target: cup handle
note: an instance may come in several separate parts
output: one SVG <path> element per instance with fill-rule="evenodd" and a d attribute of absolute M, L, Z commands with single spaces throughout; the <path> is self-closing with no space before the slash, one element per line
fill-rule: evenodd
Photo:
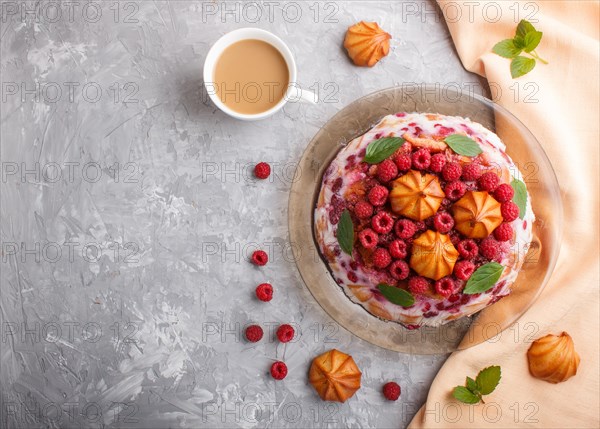
<path fill-rule="evenodd" d="M 317 104 L 319 100 L 318 98 L 318 94 L 315 93 L 310 91 L 299 89 L 298 88 L 299 101 L 302 101 L 311 104 Z"/>

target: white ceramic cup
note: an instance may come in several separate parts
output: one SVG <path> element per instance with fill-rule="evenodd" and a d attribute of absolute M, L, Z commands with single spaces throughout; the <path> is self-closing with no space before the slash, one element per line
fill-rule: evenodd
<path fill-rule="evenodd" d="M 220 110 L 233 117 L 241 120 L 252 121 L 266 118 L 272 115 L 278 111 L 288 102 L 303 101 L 315 104 L 318 102 L 317 95 L 309 91 L 302 90 L 297 82 L 297 67 L 293 56 L 289 48 L 279 37 L 265 30 L 254 28 L 243 28 L 232 31 L 226 34 L 216 41 L 209 51 L 205 60 L 203 72 L 204 82 L 207 92 L 213 102 Z M 248 39 L 260 40 L 268 43 L 275 47 L 282 55 L 286 61 L 289 72 L 289 81 L 288 88 L 284 97 L 274 106 L 268 110 L 255 114 L 247 114 L 236 112 L 224 104 L 216 93 L 216 89 L 214 81 L 214 69 L 219 58 L 225 49 L 234 43 Z"/>

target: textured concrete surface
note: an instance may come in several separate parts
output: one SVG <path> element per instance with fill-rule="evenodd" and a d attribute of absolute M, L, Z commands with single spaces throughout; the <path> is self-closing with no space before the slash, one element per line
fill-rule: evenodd
<path fill-rule="evenodd" d="M 186 1 L 1 2 L 1 242 L 1 427 L 89 427 L 157 428 L 174 427 L 404 427 L 426 397 L 428 386 L 446 356 L 407 356 L 373 347 L 334 324 L 303 286 L 292 258 L 287 229 L 288 193 L 300 155 L 312 135 L 341 107 L 371 91 L 408 82 L 426 82 L 482 92 L 479 80 L 462 69 L 435 4 L 427 2 L 272 2 L 234 3 Z M 273 31 L 287 42 L 297 58 L 300 85 L 320 90 L 319 105 L 290 104 L 268 121 L 241 124 L 216 110 L 202 90 L 201 71 L 205 53 L 221 34 L 242 26 L 256 26 Z M 321 403 L 306 379 L 311 358 L 333 347 L 352 354 L 363 372 L 363 388 L 346 404 Z M 394 36 L 391 55 L 371 70 L 354 67 L 347 59 L 341 46 L 346 27 L 360 20 L 375 20 Z M 273 341 L 273 328 L 286 322 L 294 324 L 301 336 L 285 346 Z M 241 331 L 249 321 L 266 326 L 266 339 L 254 346 L 243 341 Z M 402 399 L 395 403 L 385 402 L 380 393 L 382 382 L 393 379 L 402 385 Z M 251 177 L 251 166 L 260 159 L 271 163 L 275 172 L 269 181 L 259 183 Z M 255 285 L 268 280 L 275 286 L 275 299 L 267 305 L 252 298 Z M 291 373 L 278 383 L 266 375 L 273 359 L 285 359 Z M 260 270 L 246 261 L 257 246 L 269 251 L 272 263 Z"/>

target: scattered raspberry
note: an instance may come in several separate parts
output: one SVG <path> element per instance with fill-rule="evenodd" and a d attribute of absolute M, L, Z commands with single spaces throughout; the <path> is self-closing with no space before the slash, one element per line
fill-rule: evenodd
<path fill-rule="evenodd" d="M 257 287 L 255 291 L 257 297 L 260 301 L 267 302 L 271 301 L 273 296 L 273 288 L 271 284 L 267 283 L 263 283 L 258 286 Z"/>
<path fill-rule="evenodd" d="M 518 218 L 520 212 L 518 207 L 513 201 L 509 201 L 501 204 L 501 213 L 503 218 L 505 222 L 511 222 Z"/>
<path fill-rule="evenodd" d="M 390 275 L 394 278 L 398 280 L 403 280 L 407 278 L 410 270 L 408 265 L 405 261 L 399 260 L 395 260 L 391 265 L 389 269 Z"/>
<path fill-rule="evenodd" d="M 358 237 L 361 244 L 365 249 L 372 249 L 377 245 L 378 241 L 378 234 L 376 233 L 370 228 L 366 228 L 359 233 Z"/>
<path fill-rule="evenodd" d="M 457 279 L 465 281 L 469 279 L 475 270 L 475 265 L 471 261 L 464 260 L 457 262 L 454 268 L 454 274 Z"/>
<path fill-rule="evenodd" d="M 465 239 L 459 243 L 457 249 L 461 257 L 465 259 L 473 259 L 478 255 L 479 249 L 477 245 L 474 240 L 469 239 Z"/>
<path fill-rule="evenodd" d="M 489 260 L 494 260 L 498 255 L 500 251 L 500 247 L 498 242 L 494 238 L 489 237 L 481 241 L 479 248 L 481 255 L 485 258 Z"/>
<path fill-rule="evenodd" d="M 271 168 L 269 164 L 265 162 L 259 162 L 254 168 L 254 174 L 256 178 L 261 179 L 266 179 L 270 176 L 271 170 Z"/>
<path fill-rule="evenodd" d="M 258 251 L 254 251 L 251 257 L 251 262 L 258 266 L 262 266 L 266 265 L 268 261 L 268 257 L 267 253 L 261 250 L 256 250 Z"/>
<path fill-rule="evenodd" d="M 510 201 L 511 201 L 514 195 L 514 189 L 508 184 L 502 184 L 498 186 L 494 192 L 494 197 L 498 202 L 503 203 Z"/>
<path fill-rule="evenodd" d="M 261 340 L 263 336 L 263 330 L 260 326 L 256 325 L 251 325 L 247 327 L 245 331 L 245 335 L 246 339 L 250 342 L 255 343 Z"/>
<path fill-rule="evenodd" d="M 431 159 L 430 166 L 431 171 L 438 173 L 442 172 L 443 168 L 446 164 L 446 159 L 445 155 L 440 153 L 440 154 L 433 155 Z"/>
<path fill-rule="evenodd" d="M 401 393 L 401 389 L 399 385 L 397 383 L 393 382 L 387 382 L 383 387 L 383 394 L 386 399 L 391 401 L 395 401 L 399 399 Z"/>
<path fill-rule="evenodd" d="M 387 188 L 381 185 L 377 185 L 370 190 L 368 194 L 368 199 L 370 203 L 374 206 L 380 206 L 384 205 L 387 199 L 389 192 Z"/>
<path fill-rule="evenodd" d="M 389 213 L 384 211 L 381 211 L 374 216 L 371 220 L 372 227 L 377 233 L 382 234 L 386 234 L 392 230 L 394 223 L 393 219 Z"/>
<path fill-rule="evenodd" d="M 379 181 L 386 183 L 396 178 L 398 174 L 398 169 L 395 163 L 391 159 L 386 159 L 378 165 L 376 174 Z"/>
<path fill-rule="evenodd" d="M 434 217 L 434 225 L 437 231 L 441 233 L 441 234 L 445 234 L 449 232 L 454 226 L 454 220 L 450 214 L 446 212 L 438 212 Z"/>
<path fill-rule="evenodd" d="M 479 164 L 475 163 L 470 163 L 464 166 L 463 165 L 462 179 L 466 181 L 474 181 L 478 179 L 481 175 L 481 168 Z"/>
<path fill-rule="evenodd" d="M 431 156 L 429 151 L 423 148 L 424 149 L 420 149 L 413 153 L 412 158 L 412 163 L 415 168 L 419 170 L 424 170 L 430 167 L 431 160 Z"/>
<path fill-rule="evenodd" d="M 457 180 L 448 183 L 444 188 L 444 192 L 446 196 L 449 200 L 456 201 L 464 195 L 466 191 L 466 187 L 465 183 Z"/>
<path fill-rule="evenodd" d="M 513 229 L 511 225 L 507 223 L 503 223 L 494 230 L 494 236 L 498 241 L 503 242 L 511 240 L 513 236 Z"/>
<path fill-rule="evenodd" d="M 392 259 L 387 249 L 381 248 L 377 248 L 373 255 L 373 263 L 375 267 L 382 269 L 387 267 L 391 263 Z"/>
<path fill-rule="evenodd" d="M 461 177 L 462 171 L 461 165 L 455 162 L 451 162 L 446 164 L 443 168 L 442 173 L 444 180 L 449 181 L 453 181 L 457 180 Z"/>
<path fill-rule="evenodd" d="M 446 298 L 453 294 L 455 290 L 456 286 L 454 281 L 449 277 L 445 277 L 435 282 L 435 288 L 436 292 Z"/>
<path fill-rule="evenodd" d="M 490 192 L 492 192 L 498 187 L 500 179 L 495 173 L 491 172 L 486 172 L 478 179 L 478 183 L 480 190 Z"/>
<path fill-rule="evenodd" d="M 295 332 L 293 327 L 291 325 L 287 324 L 282 324 L 284 325 L 280 325 L 276 332 L 276 336 L 280 342 L 285 343 L 290 342 L 294 337 Z"/>
<path fill-rule="evenodd" d="M 398 259 L 402 259 L 406 258 L 408 252 L 407 251 L 407 245 L 404 241 L 400 240 L 394 240 L 389 244 L 388 249 L 392 257 Z"/>
<path fill-rule="evenodd" d="M 400 155 L 396 157 L 395 157 L 394 161 L 399 171 L 407 171 L 411 168 L 412 164 L 412 161 L 410 155 L 409 155 L 403 154 L 405 155 Z"/>
<path fill-rule="evenodd" d="M 418 231 L 424 231 L 428 228 L 427 227 L 424 221 L 417 221 L 415 222 L 415 226 L 417 230 Z"/>
<path fill-rule="evenodd" d="M 429 281 L 425 278 L 420 276 L 416 276 L 409 279 L 408 284 L 409 291 L 413 294 L 423 294 L 427 292 L 429 288 Z"/>
<path fill-rule="evenodd" d="M 405 219 L 400 219 L 395 223 L 394 229 L 396 236 L 401 239 L 408 239 L 412 237 L 416 232 L 416 225 L 412 221 Z"/>
<path fill-rule="evenodd" d="M 356 204 L 354 208 L 354 212 L 357 217 L 361 219 L 366 219 L 371 217 L 373 213 L 373 206 L 369 203 L 365 201 L 361 201 Z"/>
<path fill-rule="evenodd" d="M 288 371 L 287 367 L 285 363 L 280 361 L 277 361 L 272 364 L 270 371 L 272 377 L 276 380 L 280 380 L 284 379 L 287 375 Z"/>

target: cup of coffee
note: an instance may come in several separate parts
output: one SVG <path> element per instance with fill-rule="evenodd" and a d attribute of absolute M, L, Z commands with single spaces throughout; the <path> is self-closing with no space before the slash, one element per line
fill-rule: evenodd
<path fill-rule="evenodd" d="M 297 70 L 294 58 L 289 48 L 279 37 L 265 30 L 254 28 L 242 28 L 225 34 L 210 49 L 205 60 L 203 73 L 206 90 L 214 104 L 222 111 L 235 118 L 249 121 L 262 119 L 270 116 L 277 112 L 289 101 L 304 101 L 316 103 L 318 98 L 314 93 L 302 90 L 297 82 Z"/>

